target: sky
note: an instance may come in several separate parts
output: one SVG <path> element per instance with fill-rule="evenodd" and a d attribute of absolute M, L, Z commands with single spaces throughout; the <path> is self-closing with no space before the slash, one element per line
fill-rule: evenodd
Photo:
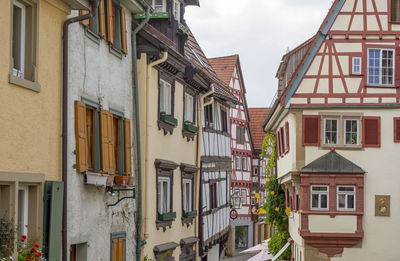
<path fill-rule="evenodd" d="M 275 76 L 282 57 L 289 49 L 293 49 L 300 44 L 315 35 L 333 2 L 332 0 L 200 0 L 200 8 L 196 6 L 187 6 L 185 13 L 185 20 L 208 58 L 239 54 L 241 66 L 245 83 L 248 107 L 269 107 L 277 90 L 277 80 Z"/>

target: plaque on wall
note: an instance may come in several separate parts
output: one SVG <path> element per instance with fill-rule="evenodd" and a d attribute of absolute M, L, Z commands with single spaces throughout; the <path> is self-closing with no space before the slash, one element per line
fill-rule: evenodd
<path fill-rule="evenodd" d="M 375 195 L 375 216 L 390 216 L 390 195 Z"/>

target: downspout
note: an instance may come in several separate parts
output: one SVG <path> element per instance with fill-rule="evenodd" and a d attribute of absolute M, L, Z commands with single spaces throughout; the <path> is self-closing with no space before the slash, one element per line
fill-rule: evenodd
<path fill-rule="evenodd" d="M 214 85 L 212 82 L 211 86 L 211 90 L 208 92 L 200 96 L 200 100 L 199 117 L 198 121 L 199 123 L 199 130 L 197 140 L 197 153 L 196 166 L 198 169 L 196 180 L 195 184 L 196 184 L 195 188 L 196 190 L 195 197 L 199 197 L 195 199 L 195 209 L 197 209 L 199 214 L 196 219 L 197 219 L 197 225 L 195 222 L 195 237 L 199 238 L 200 222 L 200 215 L 202 212 L 199 205 L 201 195 L 200 197 L 199 193 L 201 184 L 201 168 L 200 170 L 201 164 L 201 153 L 202 135 L 203 129 L 202 125 L 203 113 L 203 108 L 208 105 L 213 103 L 214 101 L 214 97 L 211 97 L 210 101 L 209 101 L 205 103 L 205 98 L 211 95 L 215 92 Z M 197 242 L 196 245 L 195 249 L 197 257 L 199 254 L 199 242 Z"/>
<path fill-rule="evenodd" d="M 68 256 L 67 239 L 67 212 L 68 184 L 67 180 L 68 176 L 68 120 L 68 28 L 70 24 L 84 20 L 92 18 L 97 14 L 98 7 L 100 0 L 91 0 L 92 13 L 70 18 L 64 21 L 63 26 L 63 64 L 62 105 L 62 177 L 64 184 L 63 196 L 62 231 L 62 260 L 67 261 Z"/>
<path fill-rule="evenodd" d="M 136 38 L 138 33 L 150 19 L 150 13 L 151 7 L 144 2 L 141 2 L 142 7 L 146 7 L 145 17 L 143 21 L 132 31 L 131 39 L 132 49 L 133 85 L 134 101 L 133 108 L 133 112 L 135 113 L 136 139 L 136 148 L 137 178 L 137 215 L 136 248 L 136 260 L 141 261 L 141 247 L 146 243 L 142 241 L 141 237 L 142 219 L 142 166 L 141 157 L 140 124 L 139 101 L 138 79 L 137 56 L 137 47 Z"/>
<path fill-rule="evenodd" d="M 151 194 L 155 191 L 149 189 L 148 178 L 149 172 L 148 174 L 149 146 L 149 112 L 150 96 L 149 92 L 150 84 L 150 76 L 152 67 L 162 63 L 166 61 L 168 57 L 168 52 L 164 50 L 162 58 L 159 59 L 147 65 L 146 78 L 146 91 L 145 89 L 146 95 L 146 122 L 145 129 L 146 127 L 145 146 L 145 172 L 144 172 L 146 176 L 145 181 L 146 194 L 145 201 L 145 213 L 144 222 L 145 220 L 144 237 L 147 239 L 149 236 L 149 228 L 150 216 L 149 209 L 150 209 L 148 200 L 151 198 L 155 198 Z"/>

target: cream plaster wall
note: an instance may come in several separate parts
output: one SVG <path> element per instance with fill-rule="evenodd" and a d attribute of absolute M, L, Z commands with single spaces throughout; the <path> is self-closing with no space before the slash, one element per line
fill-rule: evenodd
<path fill-rule="evenodd" d="M 173 207 L 173 211 L 176 212 L 176 219 L 172 223 L 172 228 L 167 228 L 164 233 L 161 227 L 158 231 L 155 224 L 157 216 L 156 201 L 156 170 L 154 164 L 155 158 L 173 161 L 179 164 L 183 163 L 195 165 L 196 153 L 196 140 L 188 142 L 182 135 L 183 113 L 183 100 L 184 90 L 183 85 L 179 82 L 175 81 L 175 102 L 174 117 L 178 119 L 178 125 L 174 130 L 172 135 L 168 134 L 164 135 L 163 131 L 158 129 L 157 123 L 158 115 L 158 72 L 155 68 L 151 69 L 150 85 L 148 90 L 150 98 L 148 106 L 148 126 L 149 144 L 145 144 L 146 124 L 146 98 L 145 94 L 146 86 L 146 55 L 141 53 L 141 58 L 138 62 L 138 71 L 141 133 L 142 155 L 142 165 L 146 167 L 143 177 L 147 179 L 147 183 L 144 183 L 143 190 L 144 202 L 143 200 L 144 211 L 148 211 L 148 216 L 143 211 L 144 218 L 149 218 L 149 225 L 146 229 L 145 225 L 142 231 L 149 236 L 144 239 L 148 242 L 144 247 L 143 256 L 154 258 L 153 247 L 160 244 L 171 242 L 179 243 L 182 238 L 191 237 L 195 236 L 195 226 L 196 222 L 188 227 L 182 225 L 181 219 L 182 215 L 181 198 L 181 172 L 179 166 L 174 172 Z M 179 261 L 180 247 L 177 247 L 173 253 L 174 259 Z M 146 145 L 149 152 L 149 156 L 147 162 L 145 159 Z M 146 190 L 149 196 L 145 201 L 146 195 Z"/>
<path fill-rule="evenodd" d="M 311 233 L 355 233 L 357 226 L 357 217 L 349 215 L 338 215 L 334 217 L 330 217 L 329 215 L 309 215 L 309 229 Z"/>
<path fill-rule="evenodd" d="M 278 159 L 277 164 L 277 168 L 278 178 L 283 176 L 291 171 L 296 170 L 296 134 L 301 127 L 301 124 L 300 126 L 296 123 L 296 119 L 294 115 L 290 113 L 282 120 L 276 129 L 277 131 L 280 127 L 284 127 L 285 123 L 288 122 L 289 124 L 289 152 L 281 157 L 277 158 Z"/>
<path fill-rule="evenodd" d="M 3 112 L 0 117 L 1 126 L 0 131 L 1 142 L 0 151 L 0 171 L 13 172 L 19 172 L 44 173 L 46 180 L 61 180 L 61 95 L 62 73 L 62 25 L 69 12 L 65 4 L 57 0 L 39 0 L 38 49 L 38 81 L 41 86 L 40 93 L 12 84 L 8 83 L 9 66 L 11 53 L 10 49 L 11 9 L 12 0 L 2 0 L 0 6 L 0 32 L 2 36 L 0 40 L 0 58 L 0 67 L 2 71 L 0 75 L 1 90 L 0 101 L 0 110 Z"/>

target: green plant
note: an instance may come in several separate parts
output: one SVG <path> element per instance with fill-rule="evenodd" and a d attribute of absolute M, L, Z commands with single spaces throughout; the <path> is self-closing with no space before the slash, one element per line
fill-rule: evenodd
<path fill-rule="evenodd" d="M 161 257 L 160 261 L 161 261 L 165 260 L 163 259 L 169 256 L 172 256 L 172 251 L 167 251 L 169 252 L 164 253 Z M 144 261 L 156 261 L 153 259 L 151 259 L 146 256 L 145 256 L 143 260 Z"/>
<path fill-rule="evenodd" d="M 0 258 L 3 258 L 11 256 L 13 252 L 14 249 L 15 231 L 16 233 L 13 219 L 9 219 L 4 215 L 0 220 Z"/>
<path fill-rule="evenodd" d="M 289 235 L 286 231 L 278 231 L 271 237 L 268 243 L 268 249 L 270 250 L 271 254 L 276 255 L 283 247 L 287 242 L 287 237 L 288 239 Z M 290 259 L 291 257 L 291 249 L 289 246 L 282 254 L 280 257 L 280 259 Z"/>
<path fill-rule="evenodd" d="M 228 248 L 225 252 L 225 255 L 228 257 L 233 257 L 233 253 L 232 250 L 228 250 Z"/>

